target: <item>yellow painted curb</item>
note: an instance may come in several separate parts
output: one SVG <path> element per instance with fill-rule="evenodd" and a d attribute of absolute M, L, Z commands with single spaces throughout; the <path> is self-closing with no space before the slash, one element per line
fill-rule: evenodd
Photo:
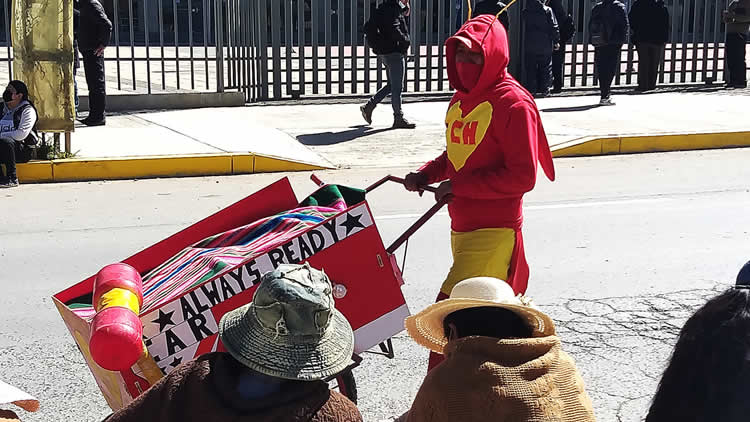
<path fill-rule="evenodd" d="M 724 132 L 720 133 L 669 134 L 653 135 L 594 138 L 585 138 L 572 141 L 553 147 L 553 157 L 597 156 L 602 155 L 676 151 L 710 149 L 715 149 L 750 146 L 750 132 Z"/>
<path fill-rule="evenodd" d="M 35 161 L 21 164 L 17 164 L 17 174 L 20 181 L 24 182 L 30 180 L 36 182 L 50 182 L 54 180 L 53 177 L 52 161 Z"/>
<path fill-rule="evenodd" d="M 102 180 L 192 176 L 209 176 L 288 171 L 319 170 L 328 168 L 306 163 L 302 163 L 276 157 L 262 156 L 250 153 L 226 153 L 222 154 L 199 154 L 183 156 L 151 156 L 116 158 L 68 159 L 48 161 L 37 161 L 17 165 L 20 183 Z"/>
<path fill-rule="evenodd" d="M 316 165 L 307 163 L 296 162 L 276 157 L 257 155 L 255 155 L 255 161 L 254 168 L 256 173 L 292 171 L 299 171 L 322 170 L 327 168 Z"/>

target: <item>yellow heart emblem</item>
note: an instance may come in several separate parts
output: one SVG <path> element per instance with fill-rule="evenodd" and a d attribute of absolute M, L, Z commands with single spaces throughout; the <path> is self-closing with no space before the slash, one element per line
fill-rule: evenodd
<path fill-rule="evenodd" d="M 490 102 L 484 102 L 478 105 L 472 110 L 464 116 L 461 107 L 461 102 L 459 101 L 451 106 L 446 115 L 446 131 L 447 153 L 448 157 L 456 171 L 459 171 L 484 139 L 492 118 L 493 108 Z"/>

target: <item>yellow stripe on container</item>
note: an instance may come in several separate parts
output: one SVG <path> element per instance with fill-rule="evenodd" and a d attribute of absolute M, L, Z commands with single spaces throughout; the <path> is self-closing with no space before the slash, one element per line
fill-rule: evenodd
<path fill-rule="evenodd" d="M 105 308 L 110 307 L 118 306 L 127 308 L 134 312 L 137 316 L 140 312 L 140 308 L 138 296 L 132 292 L 128 290 L 120 288 L 113 288 L 101 296 L 97 309 L 99 311 Z"/>

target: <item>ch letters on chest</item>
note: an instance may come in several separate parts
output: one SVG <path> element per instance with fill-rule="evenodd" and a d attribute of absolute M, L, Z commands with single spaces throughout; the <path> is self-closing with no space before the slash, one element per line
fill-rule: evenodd
<path fill-rule="evenodd" d="M 486 101 L 477 105 L 466 114 L 462 108 L 460 100 L 451 106 L 446 115 L 446 132 L 447 150 L 448 158 L 457 172 L 463 167 L 470 156 L 474 153 L 486 136 L 492 118 L 493 108 L 490 102 Z"/>

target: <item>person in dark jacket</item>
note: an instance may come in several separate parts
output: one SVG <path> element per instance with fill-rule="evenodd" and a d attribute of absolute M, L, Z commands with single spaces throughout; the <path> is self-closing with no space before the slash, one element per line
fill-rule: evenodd
<path fill-rule="evenodd" d="M 552 10 L 559 27 L 560 35 L 560 47 L 552 52 L 552 93 L 561 93 L 564 83 L 564 72 L 563 70 L 565 58 L 565 44 L 570 41 L 575 33 L 575 28 L 572 17 L 568 15 L 564 6 L 562 0 L 549 0 L 548 5 Z"/>
<path fill-rule="evenodd" d="M 727 69 L 725 78 L 727 82 L 726 88 L 747 88 L 747 82 L 746 46 L 748 39 L 748 32 L 750 29 L 750 0 L 733 0 L 723 12 L 722 17 L 723 21 L 726 25 L 726 36 L 725 53 Z"/>
<path fill-rule="evenodd" d="M 552 69 L 552 53 L 560 47 L 560 35 L 557 21 L 551 8 L 543 4 L 541 0 L 527 0 L 527 5 L 522 14 L 525 26 L 525 42 L 524 46 L 525 68 L 524 87 L 536 97 L 544 97 L 549 95 L 551 89 Z"/>
<path fill-rule="evenodd" d="M 324 379 L 344 371 L 350 363 L 354 347 L 354 338 L 351 326 L 343 315 L 335 309 L 330 279 L 322 272 L 307 265 L 285 264 L 263 276 L 251 303 L 226 313 L 220 321 L 218 328 L 221 345 L 228 352 L 212 352 L 180 365 L 129 404 L 109 417 L 108 422 L 362 422 L 362 417 L 355 404 L 338 392 L 330 390 Z"/>
<path fill-rule="evenodd" d="M 620 63 L 622 46 L 626 41 L 628 30 L 628 17 L 624 4 L 617 0 L 602 0 L 593 7 L 589 24 L 589 42 L 595 46 L 595 64 L 598 74 L 601 96 L 600 105 L 607 106 L 615 104 L 611 97 L 611 85 Z"/>
<path fill-rule="evenodd" d="M 402 109 L 402 92 L 406 66 L 406 55 L 410 46 L 410 40 L 406 18 L 410 13 L 409 0 L 386 0 L 377 8 L 364 28 L 368 44 L 379 58 L 385 65 L 387 73 L 387 83 L 374 94 L 360 110 L 364 119 L 368 124 L 372 124 L 372 114 L 375 108 L 386 96 L 390 95 L 394 116 L 393 128 L 402 129 L 414 129 L 415 125 L 404 117 Z"/>
<path fill-rule="evenodd" d="M 642 92 L 654 90 L 656 86 L 659 66 L 669 33 L 669 11 L 662 0 L 636 0 L 631 9 L 629 16 L 630 27 L 632 32 L 632 41 L 635 45 L 638 53 L 638 86 L 637 90 Z"/>
<path fill-rule="evenodd" d="M 79 4 L 80 20 L 79 27 L 78 46 L 83 57 L 84 68 L 89 94 L 89 116 L 81 122 L 89 126 L 100 126 L 105 124 L 106 93 L 105 80 L 104 52 L 109 42 L 112 26 L 101 3 L 97 0 L 80 0 Z"/>
<path fill-rule="evenodd" d="M 473 11 L 473 16 L 478 16 L 484 14 L 496 16 L 504 9 L 506 8 L 506 4 L 499 0 L 483 0 L 478 3 Z M 498 19 L 506 30 L 507 33 L 511 27 L 507 10 L 498 16 Z"/>

